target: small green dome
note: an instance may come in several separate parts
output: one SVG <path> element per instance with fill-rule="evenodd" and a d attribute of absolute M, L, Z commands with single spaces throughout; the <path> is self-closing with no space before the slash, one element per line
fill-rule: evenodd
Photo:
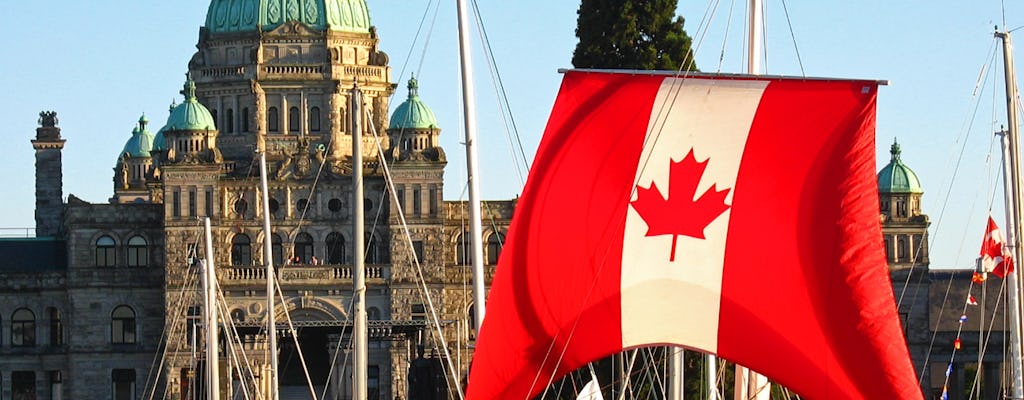
<path fill-rule="evenodd" d="M 166 125 L 162 130 L 167 131 L 173 130 L 177 131 L 184 130 L 198 131 L 207 130 L 216 130 L 216 124 L 209 110 L 196 99 L 195 94 L 195 82 L 188 78 L 181 93 L 185 96 L 185 101 L 174 108 L 171 112 Z"/>
<path fill-rule="evenodd" d="M 211 33 L 240 32 L 254 32 L 261 28 L 264 31 L 272 30 L 289 21 L 298 21 L 318 31 L 334 31 L 360 33 L 368 33 L 370 29 L 370 19 L 366 0 L 211 0 L 207 15 L 205 26 Z"/>
<path fill-rule="evenodd" d="M 418 96 L 418 83 L 414 76 L 409 80 L 408 87 L 408 99 L 398 106 L 395 110 L 390 121 L 390 129 L 435 129 L 439 127 L 435 116 L 433 112 Z"/>
<path fill-rule="evenodd" d="M 878 183 L 880 193 L 909 193 L 922 194 L 923 190 L 919 180 L 915 173 L 907 166 L 900 159 L 901 152 L 899 144 L 894 140 L 890 152 L 892 157 L 890 162 L 878 173 Z"/>
<path fill-rule="evenodd" d="M 166 139 L 164 133 L 168 129 L 170 121 L 170 115 L 166 124 L 158 131 L 154 137 L 153 142 L 153 151 L 167 150 Z M 169 114 L 173 113 L 173 112 L 177 105 L 173 100 L 169 108 Z"/>
<path fill-rule="evenodd" d="M 150 152 L 153 148 L 154 137 L 146 128 L 149 121 L 144 114 L 139 118 L 138 125 L 132 130 L 132 135 L 126 143 L 120 155 L 128 154 L 132 158 L 141 158 L 150 157 Z"/>

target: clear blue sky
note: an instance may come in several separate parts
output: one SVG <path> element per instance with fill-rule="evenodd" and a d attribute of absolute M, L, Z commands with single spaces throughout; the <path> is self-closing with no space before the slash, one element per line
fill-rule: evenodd
<path fill-rule="evenodd" d="M 994 182 L 987 163 L 993 128 L 1005 122 L 1001 85 L 985 84 L 976 106 L 971 97 L 980 69 L 991 61 L 993 25 L 1002 25 L 1001 5 L 994 1 L 962 2 L 904 2 L 885 0 L 851 2 L 790 2 L 788 12 L 807 76 L 889 79 L 893 84 L 880 90 L 878 117 L 879 168 L 889 160 L 888 145 L 898 136 L 906 163 L 916 171 L 925 187 L 924 208 L 933 221 L 932 265 L 937 267 L 970 266 L 977 251 Z M 112 193 L 112 168 L 139 115 L 145 112 L 157 130 L 163 124 L 169 103 L 176 99 L 206 13 L 208 1 L 55 1 L 16 1 L 4 6 L 5 23 L 0 29 L 0 47 L 6 52 L 0 64 L 0 117 L 5 150 L 0 160 L 0 184 L 5 194 L 0 211 L 0 227 L 33 227 L 34 159 L 29 139 L 33 138 L 39 110 L 57 110 L 67 144 L 64 153 L 64 192 L 94 202 L 105 202 Z M 560 82 L 557 68 L 570 67 L 578 2 L 569 0 L 480 1 L 480 8 L 526 151 L 532 157 Z M 371 14 L 400 86 L 392 107 L 405 100 L 404 80 L 414 71 L 420 78 L 420 96 L 433 108 L 443 129 L 442 142 L 449 157 L 445 198 L 463 198 L 464 170 L 455 39 L 454 0 L 443 0 L 432 30 L 424 29 L 415 48 L 413 42 L 430 0 L 368 0 Z M 478 46 L 475 54 L 482 157 L 481 185 L 486 199 L 508 199 L 518 195 L 522 184 L 513 167 L 486 62 Z M 722 72 L 743 72 L 743 4 L 736 4 L 730 15 L 729 4 L 722 2 L 707 25 L 705 2 L 683 1 L 678 12 L 686 18 L 686 30 L 696 40 L 698 66 L 705 72 L 718 71 L 719 57 L 725 47 Z M 801 75 L 781 1 L 767 0 L 767 74 Z M 1024 25 L 1021 6 L 1011 3 L 1005 11 L 1008 27 Z M 964 153 L 955 181 L 953 173 L 961 147 Z M 987 77 L 1001 78 L 1001 60 Z M 433 20 L 433 8 L 425 19 L 428 27 Z M 422 44 L 429 31 L 430 40 L 425 52 Z"/>

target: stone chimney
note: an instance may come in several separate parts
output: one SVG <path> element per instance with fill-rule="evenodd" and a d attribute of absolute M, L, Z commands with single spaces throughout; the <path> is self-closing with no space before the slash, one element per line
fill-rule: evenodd
<path fill-rule="evenodd" d="M 60 234 L 64 207 L 62 189 L 62 150 L 64 146 L 65 140 L 61 138 L 56 112 L 50 111 L 44 111 L 39 114 L 39 126 L 36 131 L 36 139 L 31 141 L 32 145 L 35 150 L 36 167 L 36 204 L 35 209 L 36 237 L 52 237 Z"/>

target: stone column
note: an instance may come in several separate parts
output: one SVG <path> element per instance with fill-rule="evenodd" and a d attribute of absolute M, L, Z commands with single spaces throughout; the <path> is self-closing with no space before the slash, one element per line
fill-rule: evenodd
<path fill-rule="evenodd" d="M 45 237 L 58 235 L 61 231 L 62 220 L 64 208 L 62 190 L 62 150 L 64 146 L 65 140 L 61 138 L 56 112 L 40 112 L 39 126 L 36 130 L 36 139 L 31 141 L 36 154 L 35 173 L 36 202 L 35 209 L 36 237 Z"/>

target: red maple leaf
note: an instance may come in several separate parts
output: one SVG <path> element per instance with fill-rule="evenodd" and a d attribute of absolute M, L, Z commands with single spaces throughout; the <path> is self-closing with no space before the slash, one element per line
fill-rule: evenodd
<path fill-rule="evenodd" d="M 637 187 L 637 199 L 630 203 L 649 227 L 645 236 L 673 235 L 670 261 L 674 261 L 677 236 L 682 235 L 705 240 L 704 231 L 705 227 L 727 210 L 730 206 L 724 203 L 730 189 L 717 190 L 715 184 L 695 200 L 697 187 L 709 160 L 697 163 L 692 148 L 685 158 L 680 162 L 670 161 L 669 179 L 670 183 L 668 197 L 663 196 L 653 181 L 649 188 Z"/>

